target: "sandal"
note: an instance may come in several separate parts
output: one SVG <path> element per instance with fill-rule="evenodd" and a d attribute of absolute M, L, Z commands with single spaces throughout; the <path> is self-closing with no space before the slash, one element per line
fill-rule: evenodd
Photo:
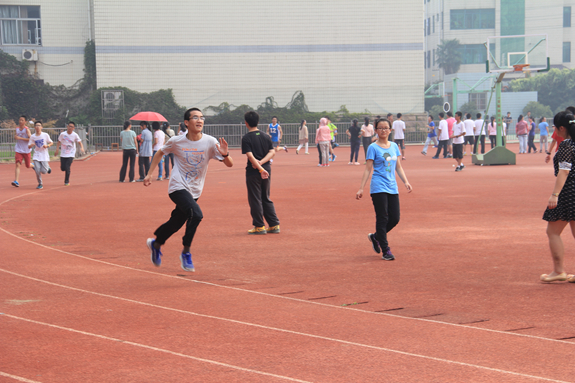
<path fill-rule="evenodd" d="M 544 282 L 565 281 L 569 279 L 570 275 L 569 277 L 565 272 L 562 273 L 554 276 L 550 276 L 547 274 L 543 274 L 540 276 L 540 280 L 543 282 Z M 575 283 L 575 278 L 574 281 Z"/>

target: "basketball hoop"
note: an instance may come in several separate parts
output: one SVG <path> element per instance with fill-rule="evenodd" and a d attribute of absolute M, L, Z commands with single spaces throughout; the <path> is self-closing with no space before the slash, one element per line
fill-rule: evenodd
<path fill-rule="evenodd" d="M 524 69 L 525 68 L 530 66 L 530 64 L 516 64 L 518 65 L 513 65 L 514 70 L 512 71 L 517 72 L 522 72 Z M 529 69 L 528 67 L 527 69 Z"/>

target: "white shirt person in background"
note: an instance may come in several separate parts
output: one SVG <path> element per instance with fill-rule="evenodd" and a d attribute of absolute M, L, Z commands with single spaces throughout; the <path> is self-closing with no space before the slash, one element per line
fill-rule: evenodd
<path fill-rule="evenodd" d="M 405 160 L 405 145 L 404 141 L 405 137 L 404 132 L 406 128 L 405 123 L 402 119 L 402 114 L 398 112 L 397 116 L 397 120 L 394 121 L 392 126 L 394 142 L 398 145 L 401 150 L 402 160 Z"/>
<path fill-rule="evenodd" d="M 41 121 L 36 121 L 34 125 L 35 133 L 30 138 L 28 148 L 34 148 L 33 163 L 34 161 L 34 169 L 36 173 L 38 184 L 37 189 L 43 189 L 42 174 L 51 174 L 51 169 L 49 165 L 50 156 L 48 148 L 53 145 L 53 142 L 48 134 L 42 132 L 43 125 Z"/>
<path fill-rule="evenodd" d="M 69 181 L 71 170 L 71 166 L 76 154 L 76 143 L 78 143 L 80 147 L 80 154 L 84 154 L 84 148 L 81 140 L 77 133 L 74 132 L 75 126 L 75 122 L 71 121 L 67 123 L 67 131 L 61 133 L 56 144 L 56 150 L 54 154 L 56 157 L 59 151 L 59 147 L 61 146 L 62 152 L 60 158 L 61 166 L 61 170 L 65 172 L 65 178 L 64 182 L 65 186 L 69 186 Z"/>

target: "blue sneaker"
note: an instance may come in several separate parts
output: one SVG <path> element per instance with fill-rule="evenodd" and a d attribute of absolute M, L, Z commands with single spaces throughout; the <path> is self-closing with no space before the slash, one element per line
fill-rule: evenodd
<path fill-rule="evenodd" d="M 155 239 L 149 238 L 147 240 L 147 245 L 151 252 L 151 259 L 154 265 L 158 267 L 161 265 L 161 261 L 162 253 L 158 248 L 158 250 L 154 248 Z"/>
<path fill-rule="evenodd" d="M 15 187 L 19 187 L 20 186 L 18 182 L 16 181 L 14 181 L 10 184 Z"/>
<path fill-rule="evenodd" d="M 43 185 L 41 184 L 39 184 L 36 189 L 43 189 Z"/>
<path fill-rule="evenodd" d="M 193 264 L 192 261 L 191 253 L 187 252 L 188 253 L 183 253 L 180 255 L 181 265 L 182 269 L 186 271 L 196 272 Z"/>

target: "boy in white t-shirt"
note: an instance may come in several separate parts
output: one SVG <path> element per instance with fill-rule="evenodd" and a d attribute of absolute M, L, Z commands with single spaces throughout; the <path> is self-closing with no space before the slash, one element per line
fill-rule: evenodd
<path fill-rule="evenodd" d="M 48 134 L 42 132 L 42 121 L 36 121 L 34 125 L 35 133 L 30 138 L 28 148 L 34 148 L 33 163 L 34 161 L 34 169 L 36 173 L 38 184 L 37 189 L 43 189 L 42 174 L 51 174 L 51 169 L 49 165 L 50 157 L 48 148 L 53 145 L 53 142 Z"/>
<path fill-rule="evenodd" d="M 151 238 L 147 239 L 147 245 L 151 252 L 151 259 L 155 266 L 161 266 L 161 246 L 186 223 L 186 228 L 183 240 L 183 248 L 180 258 L 182 268 L 187 271 L 195 271 L 190 250 L 191 244 L 198 226 L 203 218 L 203 214 L 197 201 L 202 192 L 209 160 L 214 159 L 221 161 L 228 167 L 233 167 L 233 161 L 228 151 L 228 144 L 223 138 L 217 139 L 209 135 L 202 133 L 205 119 L 200 109 L 192 108 L 185 112 L 184 119 L 188 129 L 186 135 L 172 137 L 154 156 L 148 172 L 144 180 L 144 186 L 151 185 L 153 172 L 165 154 L 174 153 L 174 165 L 168 188 L 169 197 L 176 205 L 169 220 L 158 228 L 154 233 L 156 239 Z"/>
<path fill-rule="evenodd" d="M 165 142 L 165 134 L 160 128 L 159 122 L 155 121 L 152 124 L 152 129 L 154 130 L 153 137 L 153 156 L 162 148 Z M 158 176 L 157 180 L 160 181 L 162 180 L 162 174 L 164 162 L 163 156 L 159 164 L 158 171 Z"/>
<path fill-rule="evenodd" d="M 477 113 L 476 115 L 476 119 L 474 123 L 474 134 L 476 138 L 475 137 L 474 153 L 478 154 L 478 150 L 477 147 L 480 141 L 481 145 L 481 153 L 484 154 L 485 152 L 485 131 L 486 127 L 483 126 L 484 124 L 481 113 Z"/>
<path fill-rule="evenodd" d="M 466 129 L 465 124 L 461 121 L 462 117 L 462 113 L 458 111 L 455 115 L 455 121 L 453 125 L 453 131 L 451 137 L 450 137 L 453 141 L 453 157 L 456 161 L 458 165 L 455 170 L 457 172 L 461 171 L 465 167 L 462 163 L 464 141 L 464 137 L 466 133 Z"/>
<path fill-rule="evenodd" d="M 464 138 L 464 146 L 463 151 L 464 149 L 463 155 L 465 156 L 466 155 L 467 147 L 468 143 L 470 146 L 470 153 L 471 151 L 472 153 L 475 142 L 475 138 L 474 133 L 475 124 L 473 120 L 471 119 L 471 115 L 472 114 L 468 113 L 465 115 L 466 119 L 462 122 L 464 123 L 466 132 Z"/>
<path fill-rule="evenodd" d="M 402 159 L 405 160 L 405 155 L 404 132 L 406 128 L 404 121 L 402 119 L 402 114 L 398 112 L 397 116 L 397 120 L 393 121 L 392 129 L 394 133 L 393 132 L 393 137 L 394 141 L 399 147 L 401 149 Z"/>
<path fill-rule="evenodd" d="M 67 131 L 61 133 L 56 144 L 56 150 L 54 155 L 57 156 L 61 146 L 62 152 L 60 158 L 61 166 L 61 170 L 65 172 L 65 186 L 69 186 L 69 181 L 71 170 L 71 166 L 76 154 L 76 143 L 79 143 L 80 147 L 80 154 L 84 154 L 84 148 L 81 140 L 77 133 L 74 132 L 75 126 L 75 122 L 71 121 L 67 124 Z"/>

